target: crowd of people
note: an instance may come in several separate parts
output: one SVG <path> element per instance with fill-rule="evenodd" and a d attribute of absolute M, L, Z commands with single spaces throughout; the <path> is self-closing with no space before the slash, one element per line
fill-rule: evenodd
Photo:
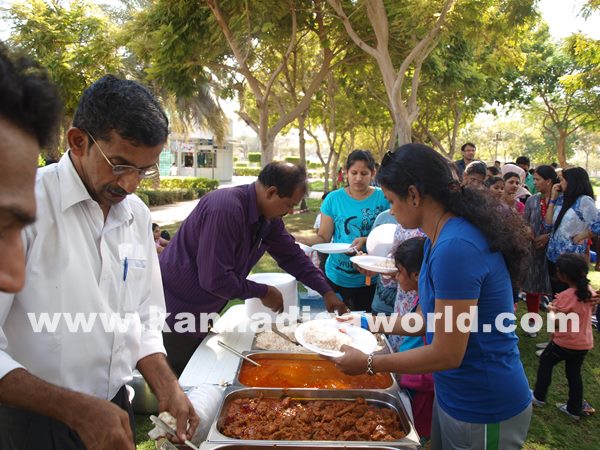
<path fill-rule="evenodd" d="M 495 439 L 496 448 L 520 448 L 525 440 L 531 416 L 531 405 L 544 407 L 553 365 L 566 361 L 570 397 L 556 406 L 576 421 L 584 413 L 581 368 L 585 355 L 593 346 L 591 314 L 598 300 L 587 279 L 591 237 L 599 232 L 598 215 L 588 174 L 578 167 L 556 170 L 552 165 L 540 165 L 531 170 L 529 158 L 523 156 L 499 167 L 475 160 L 475 144 L 463 145 L 464 159 L 453 164 L 425 145 L 408 144 L 386 155 L 376 176 L 391 207 L 389 212 L 397 221 L 394 256 L 398 271 L 395 280 L 387 281 L 387 287 L 396 288 L 394 311 L 401 316 L 417 310 L 424 317 L 423 330 L 406 332 L 398 322 L 389 338 L 396 353 L 389 355 L 365 355 L 349 347 L 336 362 L 346 373 L 389 372 L 401 373 L 400 380 L 417 373 L 421 376 L 404 384 L 413 394 L 413 408 L 421 436 L 431 437 L 433 448 L 478 448 L 483 440 Z M 539 313 L 541 303 L 548 303 L 547 310 L 578 314 L 581 329 L 554 333 L 549 343 L 540 344 L 540 364 L 535 393 L 531 393 L 521 362 L 515 333 L 493 329 L 486 333 L 484 327 L 500 314 L 516 311 L 517 302 L 524 295 L 529 313 Z M 444 314 L 449 305 L 453 320 L 472 306 L 477 306 L 478 328 L 472 333 L 443 330 L 440 322 L 428 323 L 429 312 Z M 406 269 L 403 260 L 410 253 L 405 246 L 420 238 L 404 234 L 423 232 L 426 237 L 423 262 L 418 264 L 420 270 Z M 435 397 L 424 403 L 429 387 L 424 376 L 433 372 Z M 406 347 L 413 334 L 426 336 L 424 344 Z M 379 297 L 374 295 L 372 311 L 381 312 Z M 383 328 L 370 324 L 371 332 L 382 332 Z M 530 331 L 525 334 L 534 338 L 537 333 Z M 353 245 L 363 244 L 355 239 Z"/>
<path fill-rule="evenodd" d="M 554 365 L 566 361 L 570 398 L 558 408 L 575 420 L 583 414 L 582 362 L 593 343 L 591 316 L 597 297 L 587 282 L 589 239 L 600 234 L 600 221 L 588 174 L 582 169 L 540 165 L 531 171 L 526 156 L 504 165 L 490 165 L 476 160 L 476 145 L 467 142 L 461 149 L 463 158 L 454 164 L 423 144 L 406 144 L 385 155 L 379 165 L 368 150 L 352 150 L 337 180 L 342 185 L 323 200 L 315 242 L 349 243 L 355 252 L 365 251 L 367 236 L 378 223 L 396 223 L 392 255 L 398 271 L 394 279 L 384 279 L 353 265 L 347 254 L 329 255 L 322 272 L 296 244 L 282 220 L 307 194 L 307 170 L 289 163 L 269 163 L 252 184 L 208 192 L 170 240 L 165 239 L 135 192 L 141 180 L 158 174 L 157 162 L 168 135 L 168 118 L 156 98 L 140 83 L 106 75 L 84 90 L 66 135 L 69 148 L 58 162 L 36 171 L 39 149 L 51 141 L 62 114 L 57 92 L 41 68 L 0 48 L 0 276 L 0 449 L 134 449 L 135 421 L 125 386 L 137 367 L 158 397 L 160 411 L 168 411 L 177 419 L 175 442 L 191 438 L 200 419 L 176 380 L 208 330 L 201 329 L 200 315 L 220 311 L 230 299 L 256 297 L 275 313 L 283 310 L 283 296 L 277 288 L 246 279 L 253 267 L 267 251 L 282 269 L 322 295 L 327 310 L 345 316 L 340 320 L 355 320 L 350 310 L 422 317 L 421 326 L 409 328 L 397 319 L 390 338 L 395 353 L 367 355 L 349 346 L 335 362 L 346 374 L 389 372 L 400 374 L 400 384 L 411 392 L 416 426 L 434 449 L 479 448 L 518 449 L 524 444 L 534 406 L 544 407 Z M 550 312 L 574 312 L 581 320 L 582 328 L 556 332 L 541 354 L 537 380 L 532 394 L 522 365 L 515 330 L 506 330 L 493 319 L 515 311 L 515 302 L 524 291 L 529 312 L 536 312 L 546 297 Z M 33 330 L 30 317 L 47 314 L 74 317 L 78 314 L 132 316 L 136 326 L 107 331 L 99 320 L 88 330 L 71 330 L 66 319 L 54 329 Z M 465 331 L 453 323 L 474 310 L 478 326 Z M 193 313 L 195 323 L 177 327 L 179 314 Z M 359 317 L 359 325 L 378 332 L 377 324 Z M 156 325 L 153 310 L 168 318 Z"/>

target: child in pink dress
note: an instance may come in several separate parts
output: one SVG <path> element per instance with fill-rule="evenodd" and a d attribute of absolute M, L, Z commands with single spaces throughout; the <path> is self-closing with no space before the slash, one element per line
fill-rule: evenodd
<path fill-rule="evenodd" d="M 541 355 L 533 398 L 533 405 L 540 407 L 544 406 L 554 366 L 560 362 L 565 361 L 569 390 L 567 403 L 557 403 L 556 406 L 563 412 L 575 420 L 579 420 L 582 413 L 583 397 L 583 384 L 581 374 L 581 369 L 585 357 L 588 351 L 593 348 L 593 337 L 591 323 L 591 319 L 594 302 L 592 298 L 595 294 L 591 289 L 587 278 L 588 270 L 588 263 L 582 255 L 573 253 L 566 253 L 559 256 L 556 262 L 557 274 L 560 281 L 568 284 L 569 288 L 557 294 L 554 300 L 549 307 L 550 312 L 569 314 L 574 312 L 580 320 L 567 322 L 567 329 L 554 332 L 552 340 Z"/>

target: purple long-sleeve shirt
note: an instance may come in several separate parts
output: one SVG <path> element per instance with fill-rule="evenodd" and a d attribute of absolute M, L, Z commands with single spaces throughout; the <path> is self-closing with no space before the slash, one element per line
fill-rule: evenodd
<path fill-rule="evenodd" d="M 257 227 L 261 218 L 258 210 L 255 183 L 247 185 L 217 190 L 206 194 L 184 222 L 169 244 L 159 256 L 167 310 L 170 314 L 166 322 L 173 331 L 176 313 L 189 312 L 195 314 L 197 326 L 200 313 L 218 312 L 232 298 L 264 297 L 268 286 L 245 279 L 252 269 L 267 250 L 281 268 L 322 295 L 331 290 L 321 270 L 315 267 L 286 230 L 283 221 L 279 218 L 267 220 L 262 228 L 259 236 L 255 236 Z M 202 336 L 197 328 L 195 335 Z"/>

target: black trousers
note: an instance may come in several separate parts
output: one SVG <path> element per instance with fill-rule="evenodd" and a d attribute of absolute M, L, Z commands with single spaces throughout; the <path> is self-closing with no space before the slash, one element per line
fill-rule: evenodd
<path fill-rule="evenodd" d="M 342 287 L 334 283 L 329 279 L 327 278 L 329 283 L 335 292 L 341 295 L 344 302 L 352 311 L 362 311 L 371 312 L 371 307 L 376 287 L 376 283 L 373 283 L 369 286 L 365 286 L 353 288 Z"/>
<path fill-rule="evenodd" d="M 569 390 L 567 406 L 567 410 L 572 414 L 577 415 L 581 415 L 583 398 L 583 384 L 581 374 L 581 368 L 588 350 L 573 350 L 558 346 L 554 342 L 550 342 L 540 357 L 539 365 L 534 393 L 535 398 L 542 401 L 545 401 L 548 389 L 551 383 L 553 367 L 561 361 L 565 361 L 565 371 L 568 382 Z"/>
<path fill-rule="evenodd" d="M 62 422 L 53 419 L 48 417 L 20 409 L 0 405 L 0 450 L 87 450 L 77 433 Z M 135 446 L 135 419 L 132 407 L 128 397 L 127 389 L 124 385 L 111 401 L 128 413 L 133 436 Z"/>
<path fill-rule="evenodd" d="M 194 335 L 171 332 L 163 332 L 163 343 L 167 352 L 167 359 L 172 369 L 178 378 L 180 377 L 185 367 L 191 358 L 196 349 L 202 341 L 204 336 L 200 337 L 195 337 Z"/>

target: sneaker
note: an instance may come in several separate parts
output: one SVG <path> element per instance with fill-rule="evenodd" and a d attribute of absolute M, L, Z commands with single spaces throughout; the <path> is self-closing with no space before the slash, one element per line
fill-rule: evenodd
<path fill-rule="evenodd" d="M 530 332 L 532 333 L 525 332 L 525 335 L 528 337 L 533 338 L 537 337 L 537 333 L 535 332 Z"/>
<path fill-rule="evenodd" d="M 540 357 L 541 355 L 544 351 L 544 349 L 539 349 L 541 350 L 537 350 L 535 353 L 537 357 Z"/>
<path fill-rule="evenodd" d="M 596 412 L 594 408 L 585 400 L 583 400 L 582 407 L 582 415 L 589 416 L 593 415 Z"/>
<path fill-rule="evenodd" d="M 545 401 L 538 400 L 534 395 L 534 393 L 532 389 L 530 389 L 531 394 L 532 398 L 532 405 L 538 407 L 544 407 L 546 403 Z"/>
<path fill-rule="evenodd" d="M 536 344 L 536 348 L 540 349 L 544 349 L 548 346 L 549 342 L 543 342 L 545 343 L 540 343 Z"/>
<path fill-rule="evenodd" d="M 567 410 L 567 406 L 566 403 L 556 403 L 556 407 L 562 412 L 569 416 L 569 417 L 575 421 L 579 421 L 581 416 L 572 414 Z"/>

